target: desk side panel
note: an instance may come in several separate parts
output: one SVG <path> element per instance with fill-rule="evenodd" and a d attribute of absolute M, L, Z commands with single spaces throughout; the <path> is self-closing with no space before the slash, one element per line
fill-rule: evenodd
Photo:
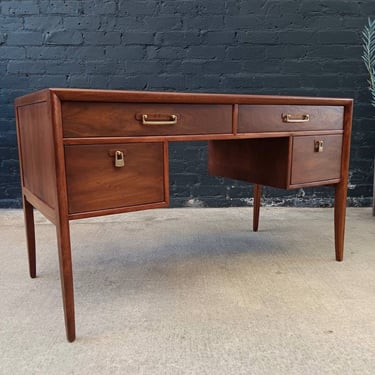
<path fill-rule="evenodd" d="M 56 207 L 57 196 L 56 187 L 55 155 L 54 151 L 53 132 L 51 121 L 51 113 L 49 100 L 21 105 L 16 106 L 17 120 L 18 141 L 20 160 L 22 175 L 21 181 L 24 194 L 31 198 L 38 207 L 37 208 L 51 220 L 53 215 L 52 213 Z"/>

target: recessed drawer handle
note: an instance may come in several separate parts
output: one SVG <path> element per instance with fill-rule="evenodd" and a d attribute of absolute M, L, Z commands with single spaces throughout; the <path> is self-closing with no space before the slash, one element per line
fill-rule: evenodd
<path fill-rule="evenodd" d="M 170 120 L 148 120 L 148 115 L 146 114 L 142 114 L 142 124 L 145 125 L 173 125 L 177 124 L 177 115 L 172 114 L 172 115 L 168 116 L 170 117 Z"/>
<path fill-rule="evenodd" d="M 299 116 L 294 116 L 291 114 L 282 114 L 282 118 L 283 122 L 288 123 L 301 123 L 308 122 L 310 118 L 309 114 L 303 114 L 302 116 L 298 117 Z"/>

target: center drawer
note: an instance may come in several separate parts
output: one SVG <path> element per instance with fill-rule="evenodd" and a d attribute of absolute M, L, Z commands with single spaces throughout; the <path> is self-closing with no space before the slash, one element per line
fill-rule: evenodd
<path fill-rule="evenodd" d="M 239 105 L 238 132 L 242 133 L 263 132 L 286 132 L 320 130 L 339 130 L 343 129 L 343 122 L 344 106 L 326 106 L 292 105 Z"/>
<path fill-rule="evenodd" d="M 105 144 L 95 145 L 71 145 L 65 146 L 65 156 L 69 214 L 109 209 L 167 202 L 167 190 L 164 177 L 167 172 L 167 161 L 164 155 L 164 144 L 160 142 L 142 143 Z M 116 167 L 116 157 L 118 163 Z"/>
<path fill-rule="evenodd" d="M 232 105 L 185 104 L 133 103 L 113 103 L 79 102 L 67 101 L 62 103 L 62 121 L 64 137 L 109 137 L 132 136 L 147 136 L 170 135 L 228 134 L 232 133 Z"/>

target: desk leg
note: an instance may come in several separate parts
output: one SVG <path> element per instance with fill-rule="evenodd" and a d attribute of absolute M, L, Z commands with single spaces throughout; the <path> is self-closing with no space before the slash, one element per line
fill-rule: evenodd
<path fill-rule="evenodd" d="M 262 185 L 256 184 L 254 184 L 253 187 L 253 230 L 254 232 L 258 231 L 259 221 L 260 210 L 261 200 Z"/>
<path fill-rule="evenodd" d="M 335 194 L 334 217 L 335 244 L 335 252 L 337 261 L 342 261 L 343 259 L 344 246 L 345 224 L 346 215 L 347 195 L 347 185 L 342 182 L 336 185 Z"/>
<path fill-rule="evenodd" d="M 35 234 L 35 230 L 34 217 L 33 206 L 27 201 L 26 197 L 23 197 L 23 203 L 24 217 L 26 232 L 27 248 L 28 252 L 29 272 L 31 278 L 36 278 L 36 255 Z"/>
<path fill-rule="evenodd" d="M 65 324 L 67 340 L 71 342 L 75 340 L 75 322 L 74 301 L 73 278 L 72 268 L 71 249 L 70 239 L 69 220 L 61 220 L 56 226 L 58 243 L 59 257 L 60 274 L 62 293 L 63 304 L 64 310 Z"/>

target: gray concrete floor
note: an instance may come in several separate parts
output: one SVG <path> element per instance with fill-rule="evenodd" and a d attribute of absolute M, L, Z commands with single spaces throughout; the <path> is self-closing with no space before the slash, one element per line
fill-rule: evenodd
<path fill-rule="evenodd" d="M 147 211 L 72 222 L 71 227 L 74 269 L 77 334 L 77 341 L 69 345 L 65 338 L 54 226 L 37 215 L 37 280 L 28 278 L 22 211 L 17 210 L 0 210 L 0 265 L 0 374 L 214 374 L 375 374 L 375 218 L 371 216 L 371 209 L 348 209 L 345 260 L 341 263 L 334 261 L 332 209 L 278 208 L 266 207 L 261 210 L 260 232 L 251 233 L 251 208 L 199 209 L 171 209 Z"/>

